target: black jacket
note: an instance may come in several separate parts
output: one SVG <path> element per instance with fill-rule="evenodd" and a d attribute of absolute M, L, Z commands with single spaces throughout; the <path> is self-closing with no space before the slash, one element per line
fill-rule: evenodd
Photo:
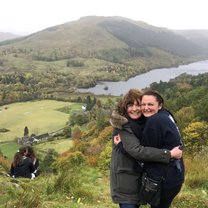
<path fill-rule="evenodd" d="M 139 139 L 134 135 L 131 129 L 130 124 L 127 119 L 125 124 L 124 119 L 121 119 L 120 115 L 116 115 L 114 111 L 114 115 L 111 119 L 110 122 L 113 127 L 117 127 L 114 133 L 119 133 L 122 140 L 122 144 L 116 146 L 113 142 L 113 145 L 111 158 L 110 169 L 110 181 L 111 195 L 113 202 L 117 203 L 138 204 L 142 203 L 139 197 L 139 188 L 142 170 L 137 160 L 133 158 L 134 157 L 141 161 L 156 161 L 161 162 L 168 163 L 170 159 L 170 155 L 169 151 L 149 147 L 145 147 L 141 146 Z M 122 150 L 124 147 L 125 151 Z M 134 156 L 130 156 L 130 154 Z"/>
<path fill-rule="evenodd" d="M 145 127 L 143 132 L 142 141 L 141 140 L 142 145 L 151 147 L 167 149 L 171 150 L 173 148 L 182 144 L 181 136 L 175 123 L 170 114 L 165 110 L 161 110 L 156 114 L 148 118 L 145 124 Z M 153 163 L 151 162 L 145 163 L 145 168 L 148 173 L 148 175 L 156 179 L 158 179 L 165 176 L 164 188 L 172 188 L 182 184 L 184 181 L 184 168 L 183 159 L 178 160 L 173 160 L 167 165 L 159 163 Z"/>
<path fill-rule="evenodd" d="M 26 178 L 30 178 L 33 176 L 31 175 L 34 171 L 34 167 L 31 159 L 27 157 L 23 157 L 21 162 L 18 166 L 14 167 L 12 164 L 10 170 L 10 175 L 13 177 L 17 178 L 20 177 Z"/>

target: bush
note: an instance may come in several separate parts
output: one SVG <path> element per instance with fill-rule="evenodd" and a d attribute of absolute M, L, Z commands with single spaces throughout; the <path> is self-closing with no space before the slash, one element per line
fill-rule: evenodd
<path fill-rule="evenodd" d="M 67 138 L 71 137 L 72 133 L 72 130 L 70 126 L 66 126 L 63 130 L 63 133 L 66 138 Z"/>
<path fill-rule="evenodd" d="M 80 126 L 89 122 L 90 121 L 89 114 L 85 112 L 75 112 L 70 115 L 70 119 L 69 123 L 72 125 L 78 125 Z"/>
<path fill-rule="evenodd" d="M 66 65 L 68 66 L 66 67 L 71 67 L 69 66 L 74 67 L 80 67 L 84 66 L 84 63 L 80 61 L 76 60 L 68 60 Z"/>
<path fill-rule="evenodd" d="M 58 155 L 58 153 L 53 149 L 48 149 L 48 151 L 43 160 L 43 162 L 42 160 L 40 164 L 41 168 L 40 166 L 41 171 L 46 172 L 54 171 L 53 170 L 53 168 L 51 166 L 52 164 L 56 159 Z"/>
<path fill-rule="evenodd" d="M 112 147 L 112 141 L 110 140 L 107 144 L 105 148 L 101 153 L 99 157 L 99 160 L 98 165 L 101 170 L 109 170 L 111 157 Z"/>
<path fill-rule="evenodd" d="M 0 131 L 0 132 L 4 133 L 9 131 L 11 131 L 5 128 L 1 128 Z"/>
<path fill-rule="evenodd" d="M 192 154 L 195 153 L 199 154 L 198 153 L 202 148 L 208 144 L 208 123 L 206 122 L 195 122 L 191 123 L 184 129 L 183 134 L 184 132 L 184 136 L 183 138 L 186 149 L 186 151 Z"/>

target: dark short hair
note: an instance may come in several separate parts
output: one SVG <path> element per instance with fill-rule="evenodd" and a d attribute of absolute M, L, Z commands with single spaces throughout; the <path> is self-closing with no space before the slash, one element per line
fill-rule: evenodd
<path fill-rule="evenodd" d="M 163 98 L 158 91 L 153 90 L 149 90 L 145 92 L 144 92 L 142 97 L 145 95 L 153 96 L 157 99 L 156 100 L 159 104 L 159 106 L 160 104 L 163 110 L 164 108 L 164 99 Z"/>

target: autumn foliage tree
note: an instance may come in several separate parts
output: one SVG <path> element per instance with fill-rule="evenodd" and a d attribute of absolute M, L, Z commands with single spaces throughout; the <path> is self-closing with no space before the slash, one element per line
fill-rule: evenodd
<path fill-rule="evenodd" d="M 201 150 L 204 146 L 208 145 L 208 123 L 206 122 L 194 122 L 192 123 L 191 123 L 184 129 L 183 134 L 184 134 L 183 138 L 185 146 L 187 152 L 191 153 L 195 153 Z"/>
<path fill-rule="evenodd" d="M 195 118 L 195 113 L 193 108 L 191 107 L 184 107 L 182 108 L 176 112 L 175 116 L 177 121 L 177 125 L 181 131 L 182 128 L 183 129 L 191 123 Z"/>

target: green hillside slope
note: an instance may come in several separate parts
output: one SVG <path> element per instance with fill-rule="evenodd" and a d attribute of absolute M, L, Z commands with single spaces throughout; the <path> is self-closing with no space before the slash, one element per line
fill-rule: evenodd
<path fill-rule="evenodd" d="M 208 55 L 203 47 L 189 40 L 185 37 L 167 29 L 155 27 L 142 22 L 135 21 L 121 17 L 105 17 L 91 16 L 78 19 L 80 20 L 65 23 L 65 24 L 54 26 L 21 38 L 5 41 L 0 43 L 0 103 L 4 104 L 16 101 L 23 101 L 38 98 L 63 99 L 78 87 L 89 87 L 93 86 L 100 81 L 114 81 L 125 80 L 155 68 L 171 67 L 200 60 L 207 59 Z"/>

